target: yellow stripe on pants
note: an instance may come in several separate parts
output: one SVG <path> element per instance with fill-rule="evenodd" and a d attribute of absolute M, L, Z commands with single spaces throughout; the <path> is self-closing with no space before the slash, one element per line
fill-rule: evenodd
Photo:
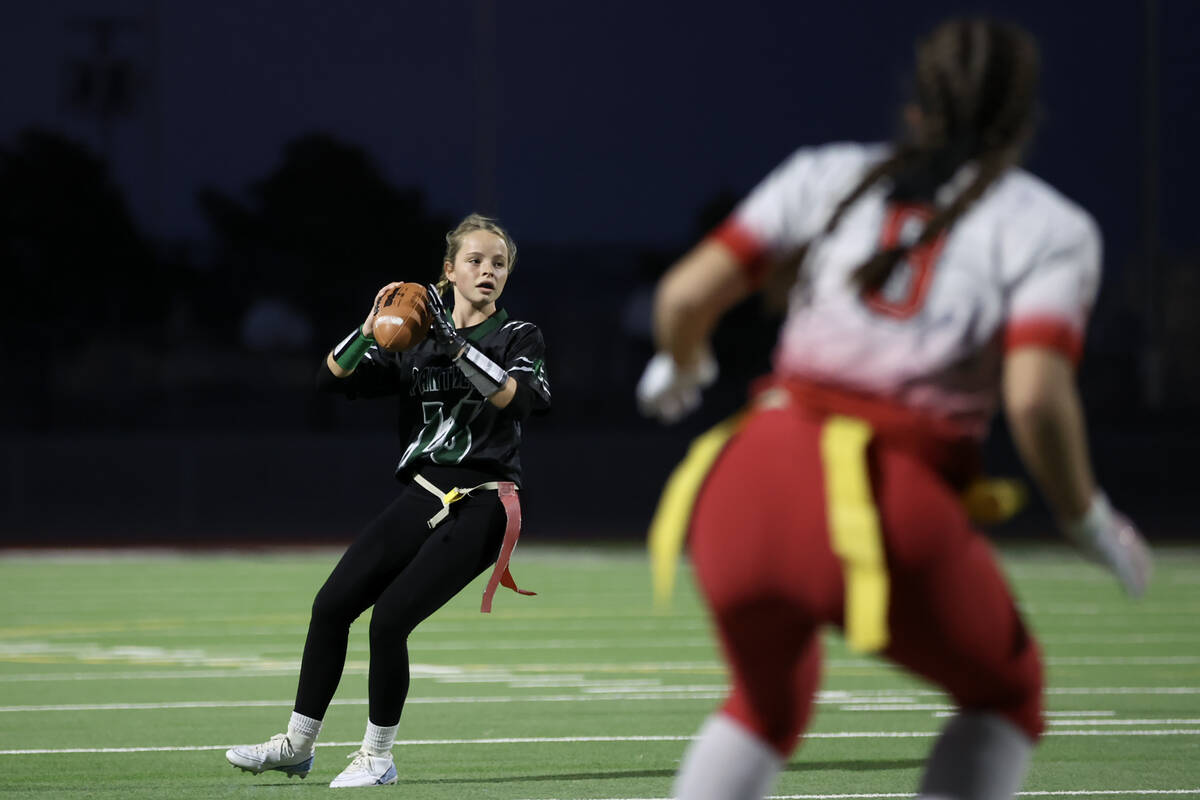
<path fill-rule="evenodd" d="M 664 487 L 650 527 L 648 542 L 651 561 L 653 587 L 656 604 L 660 609 L 667 606 L 673 593 L 678 565 L 697 495 L 714 462 L 740 426 L 746 413 L 739 413 L 723 421 L 693 440 L 685 457 L 673 471 Z"/>
<path fill-rule="evenodd" d="M 846 590 L 845 630 L 848 647 L 861 653 L 882 650 L 888 643 L 887 615 L 890 583 L 880 525 L 873 497 L 865 451 L 875 431 L 862 419 L 843 416 L 830 417 L 822 426 L 821 451 L 825 477 L 828 524 L 832 547 L 842 563 Z M 718 456 L 750 412 L 743 412 L 726 419 L 696 438 L 666 483 L 650 527 L 648 541 L 656 606 L 667 607 L 674 590 L 678 566 L 697 495 Z M 961 497 L 973 522 L 988 524 L 1003 522 L 1021 510 L 1027 496 L 1021 481 L 978 478 Z"/>
<path fill-rule="evenodd" d="M 849 648 L 860 653 L 882 650 L 888 643 L 887 623 L 889 583 L 883 540 L 867 467 L 866 449 L 873 435 L 872 427 L 861 419 L 834 415 L 823 424 L 821 435 L 821 451 L 826 489 L 827 516 L 832 548 L 842 563 L 845 586 L 845 636 Z"/>

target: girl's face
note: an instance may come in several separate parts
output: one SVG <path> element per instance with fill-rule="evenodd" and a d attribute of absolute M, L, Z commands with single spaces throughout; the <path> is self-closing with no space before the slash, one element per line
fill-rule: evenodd
<path fill-rule="evenodd" d="M 502 237 L 487 231 L 477 230 L 465 235 L 453 262 L 444 261 L 444 271 L 447 278 L 454 287 L 457 302 L 465 302 L 476 309 L 491 313 L 505 286 L 509 273 L 507 245 Z"/>

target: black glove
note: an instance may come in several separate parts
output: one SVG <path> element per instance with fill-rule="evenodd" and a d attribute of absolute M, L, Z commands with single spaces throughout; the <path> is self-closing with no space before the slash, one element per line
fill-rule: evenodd
<path fill-rule="evenodd" d="M 440 295 L 434 284 L 427 284 L 427 303 L 432 317 L 429 335 L 439 351 L 453 359 L 457 357 L 468 344 L 465 338 L 455 329 Z"/>
<path fill-rule="evenodd" d="M 506 371 L 471 344 L 457 331 L 450 320 L 440 296 L 433 285 L 428 285 L 428 304 L 432 317 L 429 335 L 440 352 L 450 357 L 467 379 L 485 398 L 489 398 L 506 386 L 508 378 Z"/>

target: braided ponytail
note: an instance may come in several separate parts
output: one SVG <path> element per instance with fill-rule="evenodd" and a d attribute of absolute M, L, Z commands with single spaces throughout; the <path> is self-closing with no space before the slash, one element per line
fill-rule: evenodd
<path fill-rule="evenodd" d="M 916 57 L 916 99 L 921 115 L 910 140 L 896 144 L 892 155 L 870 169 L 838 204 L 818 238 L 832 235 L 850 207 L 878 182 L 888 181 L 890 199 L 932 203 L 939 189 L 958 173 L 964 164 L 974 160 L 978 169 L 970 184 L 946 206 L 936 210 L 914 242 L 879 251 L 854 270 L 851 281 L 863 291 L 879 290 L 911 251 L 931 242 L 950 228 L 1008 168 L 1018 163 L 1032 130 L 1038 71 L 1038 51 L 1030 35 L 1018 28 L 985 19 L 944 22 L 918 45 Z M 803 277 L 801 269 L 813 241 L 807 241 L 778 260 L 768 274 L 767 304 L 781 307 L 791 285 Z"/>
<path fill-rule="evenodd" d="M 866 292 L 879 290 L 888 280 L 896 266 L 911 252 L 931 243 L 952 226 L 965 212 L 1017 159 L 1011 152 L 999 151 L 988 154 L 979 160 L 978 171 L 970 184 L 956 196 L 950 204 L 937 210 L 928 221 L 919 236 L 910 244 L 894 246 L 877 252 L 853 272 L 852 281 Z"/>

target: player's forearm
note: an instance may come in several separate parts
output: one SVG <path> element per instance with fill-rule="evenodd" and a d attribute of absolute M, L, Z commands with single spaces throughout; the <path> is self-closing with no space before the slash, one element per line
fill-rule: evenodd
<path fill-rule="evenodd" d="M 678 293 L 660 292 L 655 304 L 654 326 L 656 351 L 670 354 L 679 367 L 691 369 L 699 362 L 720 316 L 705 308 L 693 298 L 682 292 Z"/>
<path fill-rule="evenodd" d="M 333 351 L 330 351 L 325 360 L 325 365 L 330 373 L 335 377 L 340 379 L 347 377 L 353 372 L 353 368 L 349 369 L 342 368 L 335 360 Z"/>
<path fill-rule="evenodd" d="M 656 350 L 671 354 L 676 363 L 685 369 L 695 366 L 706 352 L 708 342 L 721 316 L 750 292 L 750 285 L 731 254 L 723 245 L 715 242 L 703 242 L 676 264 L 661 280 L 655 298 L 653 322 Z"/>
<path fill-rule="evenodd" d="M 1019 453 L 1028 471 L 1038 485 L 1051 508 L 1060 520 L 1069 521 L 1082 517 L 1088 508 L 1096 488 L 1089 457 L 1083 411 L 1072 374 L 1063 374 L 1065 367 L 1054 367 L 1049 375 L 1043 374 L 1041 383 L 1034 387 L 1006 387 L 1005 408 L 1010 430 Z"/>
<path fill-rule="evenodd" d="M 345 378 L 352 374 L 360 361 L 374 343 L 374 339 L 367 323 L 349 334 L 328 353 L 325 361 L 325 365 L 333 376 L 340 379 Z"/>
<path fill-rule="evenodd" d="M 506 409 L 512 402 L 517 392 L 517 382 L 513 377 L 508 376 L 504 386 L 497 392 L 488 398 L 491 403 L 499 409 Z"/>
<path fill-rule="evenodd" d="M 317 390 L 322 392 L 348 395 L 352 390 L 356 390 L 359 382 L 353 375 L 356 370 L 352 369 L 348 370 L 340 366 L 334 358 L 332 351 L 316 370 L 315 382 Z"/>

